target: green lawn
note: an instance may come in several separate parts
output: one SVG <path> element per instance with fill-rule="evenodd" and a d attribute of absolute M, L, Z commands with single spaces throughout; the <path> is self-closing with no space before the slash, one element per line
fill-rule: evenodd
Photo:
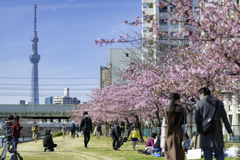
<path fill-rule="evenodd" d="M 33 142 L 24 143 L 18 145 L 18 151 L 22 156 L 24 160 L 76 160 L 78 159 L 87 160 L 135 160 L 139 159 L 148 160 L 157 159 L 164 160 L 164 158 L 158 158 L 151 155 L 144 155 L 132 150 L 132 142 L 130 141 L 126 143 L 121 147 L 121 151 L 113 151 L 111 146 L 112 140 L 111 138 L 107 138 L 101 137 L 99 140 L 92 136 L 89 145 L 88 144 L 89 149 L 84 149 L 83 144 L 83 135 L 79 138 L 71 139 L 69 135 L 66 138 L 58 137 L 53 138 L 54 142 L 58 145 L 54 152 L 43 152 L 42 141 L 41 139 L 37 143 Z M 145 145 L 138 144 L 136 147 L 136 150 L 145 148 Z M 237 143 L 226 143 L 226 148 L 232 146 Z M 238 159 L 240 158 L 225 158 L 227 160 Z M 236 144 L 240 147 L 240 143 Z M 149 138 L 145 138 L 146 141 Z M 9 158 L 7 156 L 6 160 Z"/>

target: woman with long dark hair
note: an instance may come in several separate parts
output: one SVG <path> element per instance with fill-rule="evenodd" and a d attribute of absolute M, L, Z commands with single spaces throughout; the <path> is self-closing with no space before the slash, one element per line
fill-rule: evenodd
<path fill-rule="evenodd" d="M 179 105 L 180 101 L 180 95 L 176 93 L 172 93 L 170 94 L 171 100 L 170 105 L 165 107 L 164 110 L 165 117 L 167 124 L 166 142 L 165 145 L 165 160 L 184 160 L 185 156 L 184 157 L 184 152 L 182 147 L 183 135 L 183 130 L 181 126 L 183 124 L 184 120 L 184 115 L 183 117 L 184 111 L 183 107 Z"/>

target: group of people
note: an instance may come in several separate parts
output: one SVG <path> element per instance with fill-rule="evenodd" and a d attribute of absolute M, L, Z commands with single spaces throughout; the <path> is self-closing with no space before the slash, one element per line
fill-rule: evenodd
<path fill-rule="evenodd" d="M 216 159 L 219 160 L 224 160 L 224 155 L 223 148 L 224 146 L 222 128 L 221 119 L 225 127 L 230 135 L 234 137 L 234 134 L 227 118 L 226 112 L 224 108 L 223 102 L 211 96 L 211 91 L 207 88 L 201 88 L 198 92 L 200 99 L 197 103 L 195 113 L 195 120 L 197 128 L 197 131 L 200 135 L 200 147 L 204 152 L 204 156 L 205 160 L 212 160 L 213 152 Z M 184 123 L 183 113 L 184 115 L 184 108 L 180 104 L 180 95 L 176 93 L 171 93 L 171 100 L 170 104 L 164 108 L 164 117 L 165 115 L 167 125 L 166 138 L 164 145 L 161 145 L 166 160 L 184 160 L 185 154 L 182 146 L 183 138 L 183 130 L 181 125 Z"/>
<path fill-rule="evenodd" d="M 234 134 L 227 118 L 226 112 L 224 108 L 223 102 L 211 96 L 211 91 L 207 88 L 201 88 L 198 92 L 200 99 L 197 103 L 195 113 L 195 120 L 197 128 L 197 132 L 193 134 L 195 135 L 191 141 L 186 133 L 183 137 L 183 133 L 182 125 L 186 120 L 186 116 L 184 116 L 185 110 L 180 104 L 180 95 L 177 93 L 170 93 L 171 100 L 169 105 L 164 108 L 164 115 L 167 128 L 164 132 L 166 135 L 152 133 L 151 138 L 147 141 L 145 149 L 150 147 L 156 152 L 161 152 L 162 155 L 164 155 L 166 160 L 184 160 L 185 155 L 185 151 L 194 147 L 195 136 L 198 132 L 200 135 L 200 147 L 204 152 L 205 160 L 212 160 L 212 154 L 214 151 L 214 155 L 217 160 L 224 160 L 223 146 L 224 146 L 221 119 L 230 136 L 234 136 Z M 88 115 L 88 111 L 83 113 L 84 117 L 79 126 L 79 131 L 83 131 L 84 137 L 84 146 L 87 150 L 87 146 L 90 139 L 90 133 L 92 133 L 92 123 L 91 119 Z M 23 127 L 20 127 L 19 120 L 19 116 L 12 116 L 8 118 L 13 121 L 11 121 L 11 133 L 13 144 L 13 148 L 17 149 L 18 139 L 20 136 L 20 132 Z M 120 123 L 113 126 L 110 133 L 112 140 L 112 147 L 114 151 L 119 150 L 116 146 L 116 143 L 121 140 L 121 135 L 124 130 L 125 124 L 122 120 Z M 53 143 L 51 135 L 51 130 L 47 130 L 43 141 L 44 151 L 48 150 L 53 151 L 57 145 Z M 133 129 L 129 137 L 133 142 L 133 150 L 135 150 L 136 143 L 140 137 L 137 127 L 133 126 Z M 39 129 L 35 123 L 32 129 L 35 142 L 37 141 L 36 137 Z M 75 135 L 76 126 L 71 127 L 72 136 L 74 139 Z M 62 128 L 63 132 L 63 137 L 65 137 L 65 131 L 66 127 L 64 124 Z M 98 128 L 96 132 L 101 132 Z M 157 142 L 154 145 L 154 140 Z"/>
<path fill-rule="evenodd" d="M 23 128 L 24 127 L 20 126 L 19 121 L 20 120 L 19 116 L 15 115 L 17 116 L 9 115 L 8 120 L 7 122 L 6 120 L 6 129 L 7 139 L 10 141 L 12 141 L 12 148 L 13 150 L 17 150 L 17 144 L 19 143 L 20 133 L 20 132 Z"/>
<path fill-rule="evenodd" d="M 151 148 L 156 152 L 161 152 L 161 156 L 163 154 L 166 160 L 185 160 L 185 151 L 186 151 L 195 147 L 195 134 L 200 133 L 200 147 L 204 152 L 204 156 L 205 160 L 212 160 L 213 152 L 216 160 L 224 160 L 224 155 L 223 148 L 224 146 L 222 128 L 221 119 L 226 129 L 231 136 L 234 136 L 234 134 L 227 118 L 226 112 L 224 108 L 223 102 L 211 96 L 211 91 L 207 88 L 203 87 L 198 92 L 200 99 L 197 103 L 196 107 L 195 116 L 195 120 L 197 128 L 197 132 L 193 134 L 193 138 L 189 140 L 189 136 L 186 133 L 183 137 L 184 132 L 182 126 L 186 122 L 185 109 L 180 104 L 180 95 L 177 93 L 170 93 L 171 100 L 169 105 L 164 108 L 164 115 L 167 127 L 167 129 L 163 132 L 167 134 L 165 135 L 158 134 L 152 132 L 151 138 L 147 141 L 145 149 Z M 125 123 L 121 122 L 118 124 L 114 125 L 110 133 L 113 140 L 112 146 L 114 151 L 119 150 L 116 146 L 116 142 L 121 139 L 121 134 L 124 129 Z M 133 150 L 135 150 L 136 143 L 140 137 L 136 127 L 133 125 L 134 129 L 128 137 L 133 141 Z M 154 145 L 154 140 L 157 142 Z M 127 130 L 130 130 L 129 126 Z"/>

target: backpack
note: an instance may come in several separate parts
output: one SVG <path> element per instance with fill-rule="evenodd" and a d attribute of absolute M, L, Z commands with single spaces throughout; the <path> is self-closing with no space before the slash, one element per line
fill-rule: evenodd
<path fill-rule="evenodd" d="M 75 127 L 76 129 L 75 125 L 72 125 L 70 129 L 71 131 L 75 131 Z"/>
<path fill-rule="evenodd" d="M 213 129 L 214 131 L 215 126 L 214 121 L 214 117 L 215 117 L 218 105 L 218 99 L 217 101 L 214 113 L 212 117 L 210 118 L 208 118 L 202 121 L 202 125 L 201 132 L 202 133 L 205 135 L 209 134 Z"/>

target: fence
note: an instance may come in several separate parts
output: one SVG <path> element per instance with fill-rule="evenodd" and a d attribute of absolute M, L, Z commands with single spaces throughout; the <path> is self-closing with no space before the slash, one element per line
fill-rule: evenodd
<path fill-rule="evenodd" d="M 231 127 L 233 131 L 234 135 L 233 137 L 230 136 L 226 129 L 224 125 L 221 127 L 223 127 L 222 129 L 223 133 L 223 137 L 224 141 L 229 142 L 231 142 L 240 143 L 240 125 L 232 125 Z M 143 137 L 144 136 L 150 137 L 152 132 L 153 132 L 152 128 L 142 128 Z M 186 124 L 185 129 L 186 132 L 189 136 L 190 134 L 190 129 Z M 196 126 L 193 126 L 192 128 L 192 132 L 196 131 Z M 160 128 L 158 127 L 156 130 L 158 134 L 159 132 Z"/>
<path fill-rule="evenodd" d="M 234 135 L 233 137 L 230 136 L 224 126 L 223 125 L 223 129 L 224 141 L 229 142 L 231 142 L 240 143 L 240 125 L 232 125 L 231 127 L 233 131 Z"/>

